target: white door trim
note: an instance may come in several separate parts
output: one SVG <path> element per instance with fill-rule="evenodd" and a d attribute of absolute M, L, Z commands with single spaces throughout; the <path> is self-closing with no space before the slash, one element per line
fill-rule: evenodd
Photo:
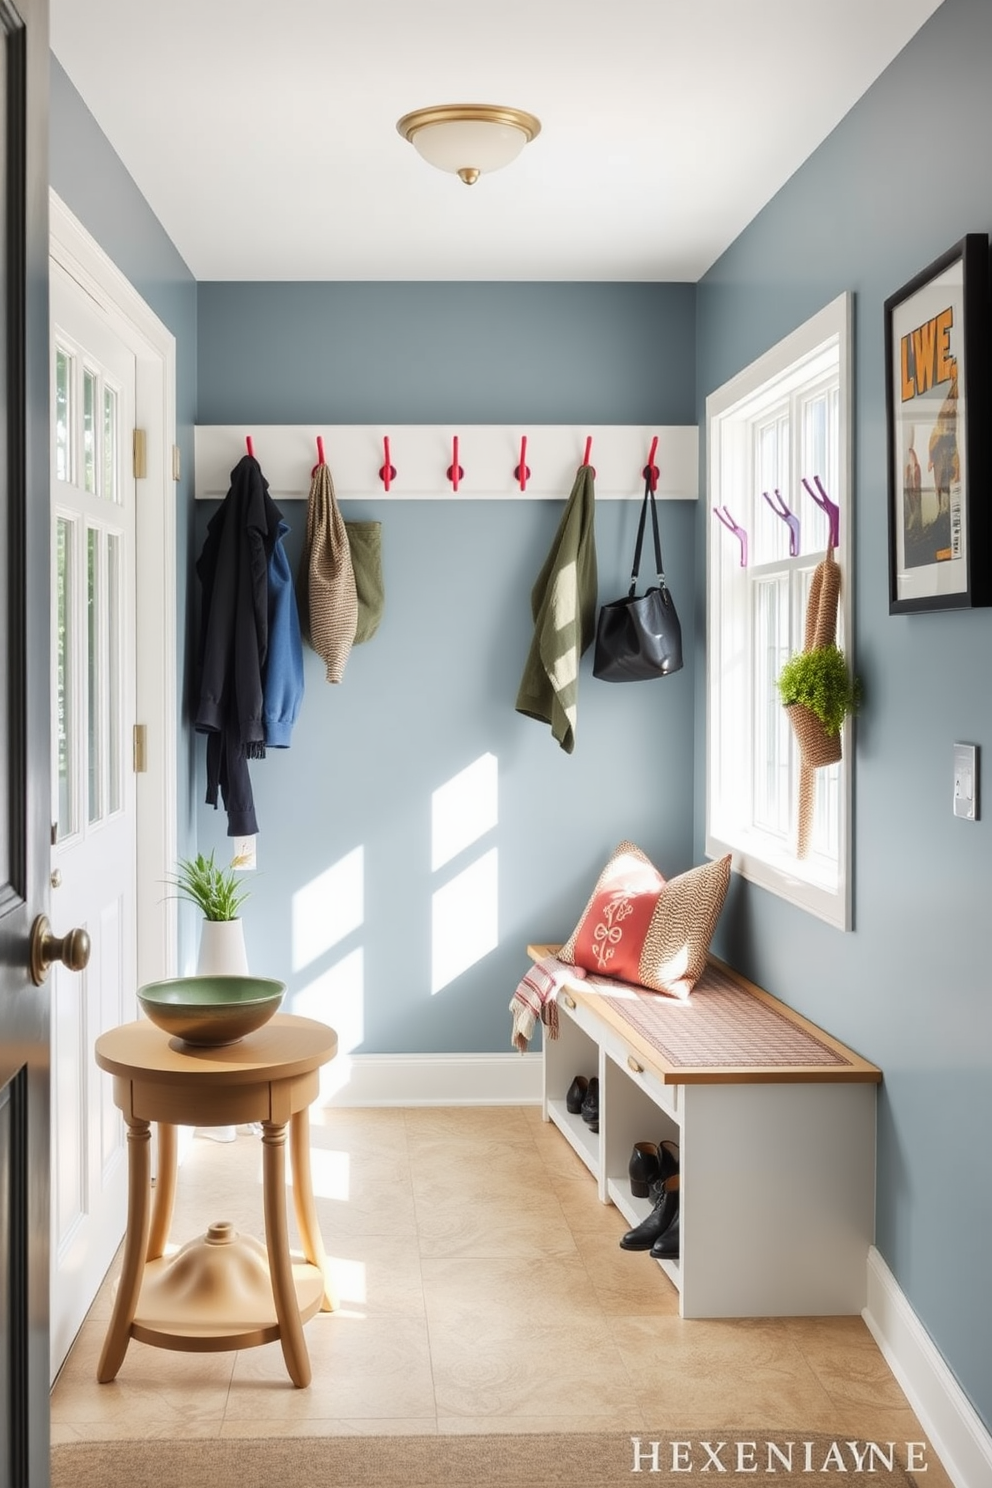
<path fill-rule="evenodd" d="M 147 771 L 137 776 L 137 872 L 136 929 L 138 984 L 176 974 L 177 921 L 175 900 L 166 896 L 165 883 L 177 856 L 177 715 L 178 681 L 176 591 L 176 487 L 173 477 L 173 449 L 175 441 L 175 338 L 54 191 L 50 191 L 50 255 L 90 296 L 115 331 L 133 350 L 137 360 L 136 423 L 146 431 L 146 477 L 137 481 L 136 574 L 137 721 L 147 725 Z"/>

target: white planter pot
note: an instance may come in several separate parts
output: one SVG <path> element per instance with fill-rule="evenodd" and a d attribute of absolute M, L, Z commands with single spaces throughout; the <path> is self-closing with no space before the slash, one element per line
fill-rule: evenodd
<path fill-rule="evenodd" d="M 202 921 L 201 936 L 196 970 L 198 975 L 247 975 L 249 971 L 246 954 L 242 920 L 238 918 L 228 921 Z"/>
<path fill-rule="evenodd" d="M 196 971 L 198 975 L 247 975 L 249 970 L 247 961 L 242 919 L 236 918 L 229 921 L 203 921 L 201 925 L 201 937 Z M 197 1129 L 201 1134 L 217 1141 L 228 1142 L 235 1140 L 236 1128 L 232 1125 Z"/>

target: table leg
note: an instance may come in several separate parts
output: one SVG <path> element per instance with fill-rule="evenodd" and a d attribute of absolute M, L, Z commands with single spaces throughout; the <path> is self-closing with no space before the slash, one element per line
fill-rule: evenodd
<path fill-rule="evenodd" d="M 151 1222 L 146 1260 L 155 1260 L 163 1256 L 168 1239 L 173 1213 L 177 1179 L 177 1128 L 172 1124 L 157 1123 L 158 1145 L 158 1164 L 156 1181 L 153 1194 Z"/>
<path fill-rule="evenodd" d="M 130 1329 L 135 1315 L 148 1247 L 150 1220 L 151 1135 L 149 1122 L 124 1116 L 127 1123 L 128 1177 L 128 1208 L 122 1271 L 118 1286 L 111 1319 L 98 1366 L 97 1377 L 100 1384 L 114 1380 L 123 1361 L 130 1338 Z"/>
<path fill-rule="evenodd" d="M 340 1303 L 325 1253 L 313 1196 L 310 1157 L 310 1129 L 308 1108 L 304 1108 L 292 1116 L 290 1123 L 290 1143 L 294 1207 L 304 1253 L 308 1261 L 319 1269 L 324 1279 L 324 1291 L 321 1306 L 321 1311 L 335 1311 Z"/>
<path fill-rule="evenodd" d="M 285 1187 L 285 1159 L 286 1123 L 262 1121 L 264 1215 L 269 1269 L 282 1349 L 287 1369 L 294 1384 L 301 1389 L 310 1384 L 311 1368 L 303 1331 L 289 1253 Z"/>

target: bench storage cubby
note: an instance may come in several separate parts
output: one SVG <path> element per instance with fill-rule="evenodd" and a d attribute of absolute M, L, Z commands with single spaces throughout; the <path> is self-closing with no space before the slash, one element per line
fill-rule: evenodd
<path fill-rule="evenodd" d="M 651 1200 L 632 1197 L 627 1167 L 635 1141 L 672 1140 L 680 1147 L 680 1259 L 668 1262 L 624 1252 L 622 1264 L 660 1264 L 679 1291 L 681 1316 L 685 1318 L 857 1314 L 866 1303 L 868 1251 L 874 1230 L 875 1109 L 880 1070 L 774 998 L 712 958 L 689 1003 L 576 978 L 558 993 L 558 1038 L 544 1037 L 544 1117 L 558 1128 L 596 1179 L 600 1201 L 614 1204 L 632 1226 L 651 1213 Z M 599 1078 L 599 1132 L 566 1110 L 566 1093 L 576 1074 Z M 527 948 L 534 960 L 554 952 L 554 946 L 534 945 Z"/>

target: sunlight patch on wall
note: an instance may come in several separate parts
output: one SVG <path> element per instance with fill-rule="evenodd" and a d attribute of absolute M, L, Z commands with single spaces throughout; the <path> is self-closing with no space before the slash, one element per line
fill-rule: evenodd
<path fill-rule="evenodd" d="M 439 869 L 497 825 L 498 819 L 498 761 L 492 753 L 486 753 L 432 793 L 432 871 Z"/>
<path fill-rule="evenodd" d="M 364 949 L 359 947 L 292 995 L 292 1010 L 296 1015 L 311 1018 L 331 1026 L 338 1035 L 338 1058 L 358 1046 L 364 1038 Z"/>
<path fill-rule="evenodd" d="M 294 893 L 292 900 L 292 969 L 297 972 L 309 965 L 364 923 L 364 848 L 359 846 Z"/>
<path fill-rule="evenodd" d="M 434 893 L 432 903 L 432 996 L 438 992 L 498 945 L 498 855 L 495 847 Z"/>

